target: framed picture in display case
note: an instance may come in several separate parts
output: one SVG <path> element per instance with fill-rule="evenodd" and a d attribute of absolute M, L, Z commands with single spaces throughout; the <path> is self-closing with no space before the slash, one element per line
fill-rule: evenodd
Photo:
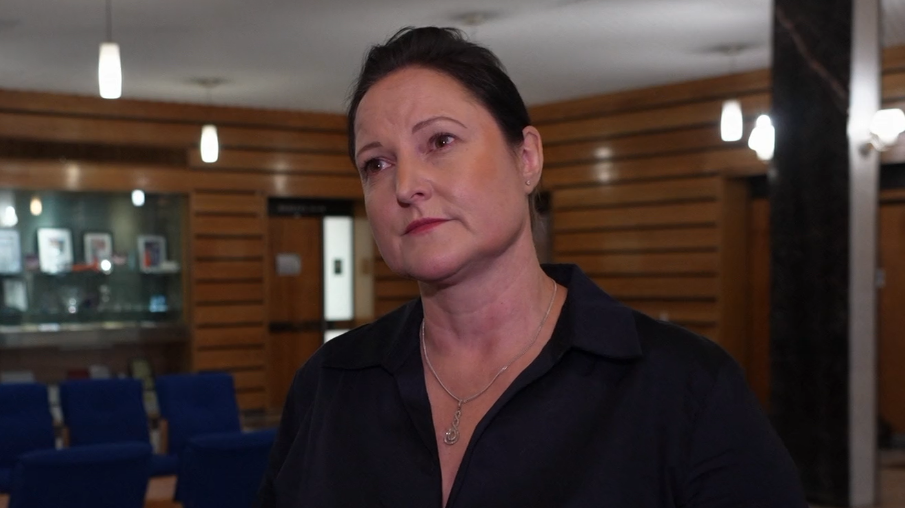
<path fill-rule="evenodd" d="M 69 229 L 59 228 L 41 228 L 37 230 L 38 238 L 38 251 L 41 271 L 47 273 L 60 273 L 70 271 L 73 263 L 73 255 L 72 236 Z"/>
<path fill-rule="evenodd" d="M 162 266 L 166 261 L 166 240 L 163 236 L 155 235 L 140 235 L 138 238 L 138 257 L 140 270 L 143 272 L 156 272 L 161 271 Z"/>
<path fill-rule="evenodd" d="M 0 229 L 0 274 L 19 274 L 22 270 L 22 257 L 19 233 L 16 229 Z"/>
<path fill-rule="evenodd" d="M 83 239 L 84 258 L 86 264 L 92 265 L 104 260 L 111 260 L 113 253 L 112 238 L 111 234 L 102 232 L 90 232 L 84 234 Z"/>

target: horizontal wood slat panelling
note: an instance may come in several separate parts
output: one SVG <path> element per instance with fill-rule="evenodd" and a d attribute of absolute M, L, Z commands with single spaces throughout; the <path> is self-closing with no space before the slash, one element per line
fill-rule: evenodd
<path fill-rule="evenodd" d="M 754 116 L 770 108 L 769 72 L 760 71 L 588 98 L 533 109 L 542 120 L 540 131 L 546 143 L 543 187 L 551 193 L 554 261 L 578 264 L 608 293 L 643 312 L 688 327 L 717 340 L 721 322 L 721 250 L 726 228 L 722 227 L 725 179 L 764 172 L 766 168 L 742 142 L 726 143 L 720 139 L 719 125 L 722 102 L 729 98 L 741 99 L 748 133 Z"/>
<path fill-rule="evenodd" d="M 259 196 L 252 191 L 247 194 L 231 193 L 197 193 L 195 196 L 194 209 L 195 213 L 204 212 L 243 213 L 260 214 L 261 201 Z"/>
<path fill-rule="evenodd" d="M 264 350 L 262 346 L 258 348 L 242 348 L 207 350 L 200 350 L 195 352 L 195 369 L 199 371 L 210 370 L 226 370 L 238 368 L 262 368 L 264 364 Z"/>
<path fill-rule="evenodd" d="M 266 171 L 284 173 L 326 173 L 358 178 L 358 174 L 347 155 L 343 154 L 311 154 L 264 151 L 221 150 L 217 162 L 210 164 L 205 163 L 201 160 L 199 150 L 191 149 L 189 153 L 189 165 L 196 168 L 218 170 L 228 169 L 233 170 Z"/>
<path fill-rule="evenodd" d="M 267 396 L 265 390 L 245 390 L 237 392 L 237 402 L 240 408 L 245 409 L 259 409 L 267 406 Z"/>
<path fill-rule="evenodd" d="M 259 367 L 257 375 L 234 371 L 238 390 L 257 390 L 266 394 L 267 388 L 263 365 L 266 357 L 266 318 L 267 314 L 265 285 L 266 277 L 263 257 L 266 251 L 266 197 L 253 191 L 236 192 L 196 190 L 191 199 L 193 242 L 192 246 L 195 267 L 192 291 L 195 339 L 194 344 L 194 370 L 203 370 L 217 363 L 224 369 Z M 243 409 L 261 408 L 265 406 L 248 406 L 257 398 L 244 398 Z M 243 361 L 235 357 L 249 351 L 249 358 Z"/>
<path fill-rule="evenodd" d="M 252 389 L 261 390 L 265 388 L 265 371 L 261 368 L 254 368 L 256 369 L 242 370 L 235 370 L 231 371 L 234 381 L 235 389 L 239 391 Z"/>
<path fill-rule="evenodd" d="M 195 332 L 195 346 L 198 348 L 216 348 L 242 346 L 263 346 L 265 334 L 261 327 L 255 326 L 247 327 L 209 328 L 197 329 Z"/>
<path fill-rule="evenodd" d="M 711 299 L 717 297 L 717 278 L 712 276 L 702 277 L 680 277 L 658 276 L 656 277 L 593 277 L 596 283 L 613 296 L 619 299 Z"/>
<path fill-rule="evenodd" d="M 600 275 L 626 275 L 630 274 L 639 275 L 664 274 L 697 274 L 716 275 L 716 269 L 718 258 L 716 252 L 683 252 L 679 253 L 612 254 L 597 253 L 584 255 L 565 255 L 561 254 L 557 257 L 559 262 L 572 263 L 579 265 L 589 274 Z"/>
<path fill-rule="evenodd" d="M 195 323 L 200 326 L 209 325 L 221 325 L 243 323 L 263 323 L 265 319 L 265 310 L 263 304 L 251 305 L 224 304 L 220 305 L 209 305 L 197 306 L 195 310 Z"/>
<path fill-rule="evenodd" d="M 647 183 L 616 184 L 592 186 L 586 186 L 579 188 L 562 189 L 557 192 L 554 207 L 558 209 L 564 209 L 594 206 L 607 206 L 637 204 L 648 204 L 661 202 L 716 199 L 719 179 L 714 177 L 702 178 L 686 179 Z"/>
<path fill-rule="evenodd" d="M 376 289 L 376 293 L 381 298 L 391 298 L 395 299 L 414 298 L 420 295 L 417 283 L 414 281 L 399 278 L 395 280 L 379 280 L 375 282 Z"/>
<path fill-rule="evenodd" d="M 202 235 L 263 235 L 264 231 L 265 221 L 263 217 L 210 216 L 195 216 L 195 233 Z"/>
<path fill-rule="evenodd" d="M 147 121 L 162 120 L 187 120 L 200 123 L 212 122 L 262 127 L 280 127 L 304 130 L 344 132 L 346 123 L 344 115 L 314 112 L 292 111 L 255 108 L 212 106 L 129 99 L 120 99 L 113 101 L 98 98 L 73 95 L 3 90 L 0 94 L 0 110 L 48 114 L 48 113 L 111 118 L 139 119 Z"/>
<path fill-rule="evenodd" d="M 561 187 L 613 183 L 624 181 L 659 179 L 675 177 L 710 175 L 730 171 L 762 171 L 766 165 L 758 159 L 753 151 L 746 147 L 735 147 L 687 154 L 660 156 L 614 161 L 604 161 L 587 164 L 577 164 L 544 169 L 542 182 L 546 189 L 555 189 Z"/>
<path fill-rule="evenodd" d="M 697 102 L 662 108 L 639 111 L 543 125 L 539 129 L 545 143 L 558 143 L 586 139 L 591 139 L 687 127 L 691 125 L 707 125 L 719 121 L 723 99 Z M 769 96 L 766 92 L 753 95 L 738 97 L 742 106 L 742 111 L 749 115 L 769 111 Z"/>
<path fill-rule="evenodd" d="M 264 287 L 263 283 L 196 283 L 194 287 L 194 292 L 195 302 L 201 304 L 231 302 L 263 301 L 264 297 Z"/>
<path fill-rule="evenodd" d="M 714 224 L 716 220 L 716 212 L 718 207 L 715 202 L 656 206 L 649 206 L 612 209 L 606 208 L 558 211 L 554 221 L 554 232 L 561 232 L 593 229 L 677 226 L 706 225 Z M 554 203 L 558 202 L 558 197 L 554 197 Z"/>
<path fill-rule="evenodd" d="M 394 278 L 399 276 L 393 272 L 386 263 L 386 262 L 381 259 L 375 259 L 374 268 L 375 266 L 375 276 L 377 279 L 390 278 Z"/>
<path fill-rule="evenodd" d="M 53 160 L 0 159 L 0 179 L 5 187 L 17 188 L 78 191 L 121 191 L 140 188 L 148 192 L 164 192 L 189 193 L 197 189 L 225 191 L 243 191 L 254 190 L 270 196 L 317 197 L 358 199 L 362 197 L 360 179 L 356 176 L 339 176 L 288 174 L 271 175 L 258 172 L 227 172 L 208 170 L 189 170 L 177 168 L 139 165 L 125 169 L 122 164 L 83 162 L 64 162 Z"/>
<path fill-rule="evenodd" d="M 658 86 L 576 99 L 532 107 L 530 113 L 534 124 L 543 124 L 575 118 L 598 116 L 621 111 L 651 108 L 685 102 L 691 102 L 724 97 L 732 95 L 766 91 L 770 89 L 770 70 L 757 70 L 747 72 L 688 82 Z"/>
<path fill-rule="evenodd" d="M 637 253 L 692 250 L 717 250 L 718 238 L 716 227 L 697 227 L 676 229 L 611 231 L 584 233 L 558 233 L 554 235 L 554 251 L 557 256 L 573 253 L 582 253 L 603 254 L 615 252 L 632 251 Z"/>
<path fill-rule="evenodd" d="M 417 298 L 418 294 L 412 297 L 395 299 L 387 297 L 383 297 L 375 301 L 375 316 L 381 316 L 392 311 L 413 299 Z"/>
<path fill-rule="evenodd" d="M 623 303 L 656 319 L 681 323 L 714 324 L 718 319 L 718 311 L 715 301 L 682 301 L 630 300 L 622 300 Z"/>
<path fill-rule="evenodd" d="M 196 261 L 193 273 L 196 281 L 228 281 L 252 279 L 257 280 L 262 280 L 264 266 L 262 261 L 205 261 Z"/>
<path fill-rule="evenodd" d="M 249 238 L 244 238 L 201 237 L 196 240 L 194 254 L 196 258 L 210 258 L 214 257 L 227 258 L 236 258 L 259 257 L 263 256 L 265 249 L 262 241 L 258 238 L 253 237 Z"/>
<path fill-rule="evenodd" d="M 544 145 L 545 166 L 554 167 L 572 163 L 619 159 L 627 157 L 641 157 L 716 149 L 723 149 L 727 147 L 744 147 L 744 143 L 727 144 L 721 140 L 718 129 L 716 125 L 708 127 L 699 127 L 652 134 L 642 134 L 618 138 L 584 141 L 553 145 Z M 750 131 L 750 123 L 745 130 Z"/>

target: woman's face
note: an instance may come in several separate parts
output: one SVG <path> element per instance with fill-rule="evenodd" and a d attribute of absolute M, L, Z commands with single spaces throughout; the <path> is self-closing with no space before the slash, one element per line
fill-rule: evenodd
<path fill-rule="evenodd" d="M 361 175 L 367 212 L 376 242 L 385 261 L 397 273 L 426 282 L 450 282 L 505 258 L 514 249 L 533 248 L 527 198 L 540 176 L 542 157 L 539 133 L 532 127 L 526 127 L 524 144 L 514 149 L 508 144 L 492 115 L 456 80 L 440 72 L 412 66 L 395 72 L 373 85 L 360 102 L 355 123 L 355 161 Z"/>

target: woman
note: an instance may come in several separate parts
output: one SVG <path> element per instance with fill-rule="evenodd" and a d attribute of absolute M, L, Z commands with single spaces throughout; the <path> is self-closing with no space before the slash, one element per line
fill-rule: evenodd
<path fill-rule="evenodd" d="M 494 55 L 451 29 L 405 29 L 368 55 L 349 109 L 349 153 L 360 172 L 368 215 L 381 256 L 395 273 L 418 280 L 421 298 L 324 346 L 295 376 L 258 505 L 269 507 L 640 507 L 805 507 L 794 466 L 748 390 L 738 366 L 717 345 L 675 326 L 658 322 L 616 303 L 575 266 L 539 266 L 532 240 L 531 200 L 543 170 L 542 142 L 517 91 Z"/>

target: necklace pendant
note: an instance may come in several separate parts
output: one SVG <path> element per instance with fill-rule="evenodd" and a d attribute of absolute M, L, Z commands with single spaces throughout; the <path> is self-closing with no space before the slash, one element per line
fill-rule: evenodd
<path fill-rule="evenodd" d="M 454 445 L 458 440 L 460 435 L 459 428 L 462 406 L 464 402 L 459 399 L 457 409 L 454 414 L 452 425 L 445 433 L 444 438 L 444 443 L 447 445 Z"/>
<path fill-rule="evenodd" d="M 444 443 L 447 445 L 453 445 L 458 441 L 459 437 L 459 433 L 458 429 L 454 427 L 450 427 L 446 432 L 444 438 Z"/>

